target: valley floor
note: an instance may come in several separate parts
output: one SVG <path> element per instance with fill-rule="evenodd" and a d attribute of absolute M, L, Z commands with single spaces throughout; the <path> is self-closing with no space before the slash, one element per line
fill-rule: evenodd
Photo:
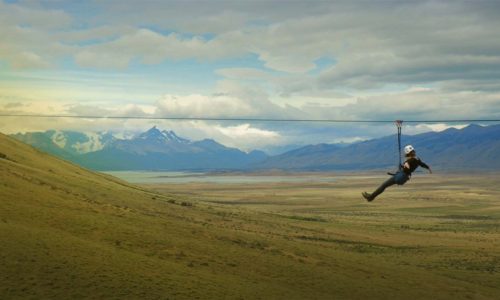
<path fill-rule="evenodd" d="M 500 175 L 416 175 L 405 187 L 393 187 L 371 204 L 361 198 L 361 191 L 374 189 L 385 177 L 377 175 L 339 175 L 336 181 L 238 184 L 208 183 L 152 184 L 133 187 L 104 175 L 72 180 L 63 178 L 63 169 L 48 169 L 38 176 L 37 171 L 10 162 L 3 164 L 0 219 L 0 299 L 330 299 L 500 299 Z M 71 176 L 83 176 L 77 168 Z"/>
<path fill-rule="evenodd" d="M 314 181 L 298 183 L 221 184 L 205 183 L 146 185 L 150 189 L 165 193 L 172 193 L 204 203 L 223 217 L 222 221 L 207 224 L 231 229 L 234 235 L 225 242 L 254 253 L 255 258 L 241 257 L 235 259 L 245 270 L 262 269 L 262 273 L 255 274 L 255 280 L 273 283 L 282 281 L 283 287 L 301 290 L 292 294 L 309 298 L 374 298 L 495 299 L 500 298 L 500 187 L 500 174 L 459 174 L 431 175 L 417 174 L 404 187 L 392 186 L 371 204 L 362 199 L 361 192 L 366 190 L 370 192 L 387 177 L 373 174 L 328 174 L 318 175 L 338 178 L 333 182 Z M 266 263 L 276 260 L 281 262 L 279 267 Z M 253 238 L 239 236 L 244 233 Z"/>

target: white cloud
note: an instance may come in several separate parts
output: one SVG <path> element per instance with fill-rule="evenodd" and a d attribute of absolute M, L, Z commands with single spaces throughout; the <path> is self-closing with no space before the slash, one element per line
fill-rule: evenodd
<path fill-rule="evenodd" d="M 0 46 L 0 61 L 3 60 L 9 63 L 11 68 L 16 69 L 39 68 L 47 68 L 57 59 L 64 55 L 68 54 L 69 47 L 63 45 L 56 39 L 51 36 L 52 32 L 68 27 L 71 23 L 71 16 L 60 10 L 48 10 L 40 8 L 30 8 L 15 4 L 6 4 L 0 1 L 0 35 L 2 39 Z"/>
<path fill-rule="evenodd" d="M 218 117 L 233 118 L 298 118 L 303 117 L 304 111 L 292 106 L 282 106 L 275 103 L 270 100 L 268 95 L 261 87 L 244 85 L 236 81 L 230 80 L 221 80 L 218 83 L 213 94 L 209 95 L 196 94 L 184 95 L 173 95 L 169 94 L 165 95 L 156 103 L 157 109 L 155 113 L 156 116 L 191 117 L 201 117 L 214 118 Z"/>
<path fill-rule="evenodd" d="M 283 142 L 283 138 L 279 132 L 257 128 L 249 124 L 243 124 L 232 126 L 225 126 L 218 124 L 216 125 L 204 124 L 203 127 L 197 127 L 203 131 L 204 131 L 205 136 L 209 136 L 214 138 L 225 145 L 238 148 L 247 151 L 255 149 L 263 149 L 269 147 L 278 145 Z"/>
<path fill-rule="evenodd" d="M 188 59 L 192 58 L 208 60 L 213 59 L 223 59 L 235 54 L 244 54 L 240 50 L 234 51 L 230 45 L 226 45 L 216 41 L 208 41 L 201 36 L 185 37 L 177 33 L 162 34 L 145 28 L 141 28 L 113 40 L 89 46 L 83 46 L 80 51 L 75 54 L 75 59 L 78 64 L 85 67 L 102 68 L 126 68 L 132 59 L 139 58 L 144 64 L 155 64 L 160 63 L 166 60 L 173 60 Z"/>
<path fill-rule="evenodd" d="M 344 137 L 336 138 L 330 141 L 327 142 L 332 143 L 342 143 L 346 144 L 358 142 L 364 141 L 370 139 L 366 137 L 354 136 L 352 137 Z"/>
<path fill-rule="evenodd" d="M 429 92 L 433 90 L 433 89 L 429 87 L 415 86 L 411 86 L 405 91 L 410 93 L 417 92 Z"/>
<path fill-rule="evenodd" d="M 110 115 L 113 110 L 108 108 L 103 107 L 99 105 L 90 105 L 86 104 L 86 105 L 78 103 L 71 103 L 66 105 L 66 109 L 65 113 L 69 115 L 86 116 L 106 116 Z"/>
<path fill-rule="evenodd" d="M 216 128 L 225 134 L 233 138 L 254 138 L 252 139 L 259 138 L 275 138 L 279 136 L 276 132 L 254 128 L 252 128 L 250 124 L 241 124 L 241 125 L 225 127 L 217 126 Z"/>
<path fill-rule="evenodd" d="M 75 56 L 75 62 L 79 65 L 83 67 L 105 68 L 122 69 L 127 68 L 132 57 L 124 53 L 118 52 L 113 53 L 109 52 L 95 51 L 85 49 L 79 52 Z"/>
<path fill-rule="evenodd" d="M 48 68 L 50 65 L 50 63 L 46 61 L 39 55 L 35 53 L 26 51 L 22 51 L 22 52 L 11 55 L 11 66 L 16 69 L 35 68 Z"/>
<path fill-rule="evenodd" d="M 121 25 L 110 24 L 106 25 L 96 25 L 96 27 L 85 28 L 68 31 L 62 31 L 54 33 L 55 37 L 66 43 L 78 45 L 80 43 L 85 43 L 94 44 L 114 40 L 120 37 L 133 32 L 137 29 L 133 27 L 128 25 Z"/>
<path fill-rule="evenodd" d="M 47 9 L 31 7 L 27 7 L 17 4 L 9 4 L 0 2 L 0 24 L 4 25 L 9 24 L 18 24 L 26 27 L 28 26 L 46 29 L 57 29 L 64 28 L 71 24 L 72 18 L 69 14 L 61 10 Z"/>
<path fill-rule="evenodd" d="M 467 92 L 457 93 L 444 92 L 431 90 L 432 91 L 404 92 L 394 93 L 371 96 L 360 97 L 355 104 L 349 104 L 342 108 L 341 114 L 357 119 L 391 119 L 396 118 L 405 120 L 438 120 L 461 119 L 477 119 L 498 118 L 500 115 L 500 93 Z"/>
<path fill-rule="evenodd" d="M 216 70 L 216 73 L 228 79 L 239 80 L 270 80 L 274 77 L 270 73 L 254 68 L 225 68 Z"/>
<path fill-rule="evenodd" d="M 185 117 L 229 117 L 255 115 L 256 113 L 256 109 L 241 99 L 227 95 L 221 95 L 209 96 L 197 94 L 187 95 L 188 96 L 165 95 L 157 102 L 157 108 L 156 115 L 160 116 Z"/>

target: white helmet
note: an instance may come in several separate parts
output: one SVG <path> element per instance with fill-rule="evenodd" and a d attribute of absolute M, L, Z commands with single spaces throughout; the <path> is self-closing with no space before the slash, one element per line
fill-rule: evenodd
<path fill-rule="evenodd" d="M 413 146 L 411 145 L 407 145 L 406 147 L 405 145 L 404 151 L 406 155 L 410 153 L 415 150 Z"/>

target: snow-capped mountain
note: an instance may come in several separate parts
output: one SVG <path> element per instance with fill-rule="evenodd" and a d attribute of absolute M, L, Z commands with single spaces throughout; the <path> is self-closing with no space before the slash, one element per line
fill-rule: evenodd
<path fill-rule="evenodd" d="M 71 131 L 50 131 L 12 135 L 16 138 L 44 151 L 96 170 L 182 170 L 219 169 L 252 169 L 256 170 L 269 169 L 300 170 L 361 170 L 385 168 L 389 170 L 395 167 L 398 157 L 395 148 L 396 139 L 394 135 L 347 145 L 329 144 L 310 145 L 271 157 L 260 151 L 246 153 L 235 148 L 229 148 L 211 139 L 192 141 L 178 136 L 172 131 L 160 130 L 154 127 L 147 131 L 136 135 L 129 139 L 120 138 L 110 133 L 83 133 Z M 421 158 L 432 166 L 444 170 L 498 170 L 500 159 L 500 125 L 483 126 L 471 125 L 460 130 L 451 128 L 441 132 L 429 132 L 412 136 L 403 136 L 402 141 L 416 147 Z"/>
<path fill-rule="evenodd" d="M 70 160 L 83 166 L 98 170 L 149 170 L 212 169 L 238 169 L 267 158 L 266 154 L 260 151 L 254 151 L 247 153 L 235 148 L 230 148 L 210 139 L 198 141 L 193 141 L 180 137 L 174 131 L 160 130 L 155 126 L 145 132 L 140 133 L 129 139 L 121 139 L 109 133 L 83 133 L 64 131 L 48 131 L 41 133 L 16 134 L 14 137 L 45 151 Z"/>
<path fill-rule="evenodd" d="M 167 142 L 182 143 L 186 144 L 190 142 L 188 139 L 185 139 L 178 136 L 174 132 L 170 130 L 170 131 L 165 130 L 161 131 L 155 126 L 143 133 L 141 133 L 135 138 L 139 139 L 148 140 L 154 139 L 160 141 Z"/>
<path fill-rule="evenodd" d="M 78 155 L 101 150 L 109 144 L 115 141 L 116 139 L 110 132 L 85 132 L 69 131 L 49 130 L 44 132 L 29 132 L 23 134 L 19 133 L 12 136 L 19 140 L 32 145 L 40 149 L 51 153 L 63 151 L 73 155 Z"/>

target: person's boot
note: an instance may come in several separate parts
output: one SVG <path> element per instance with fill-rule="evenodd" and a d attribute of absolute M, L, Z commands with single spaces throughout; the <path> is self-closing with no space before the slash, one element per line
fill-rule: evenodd
<path fill-rule="evenodd" d="M 362 194 L 365 199 L 369 202 L 371 202 L 373 199 L 371 195 L 372 194 L 366 193 L 368 192 L 363 192 Z"/>

